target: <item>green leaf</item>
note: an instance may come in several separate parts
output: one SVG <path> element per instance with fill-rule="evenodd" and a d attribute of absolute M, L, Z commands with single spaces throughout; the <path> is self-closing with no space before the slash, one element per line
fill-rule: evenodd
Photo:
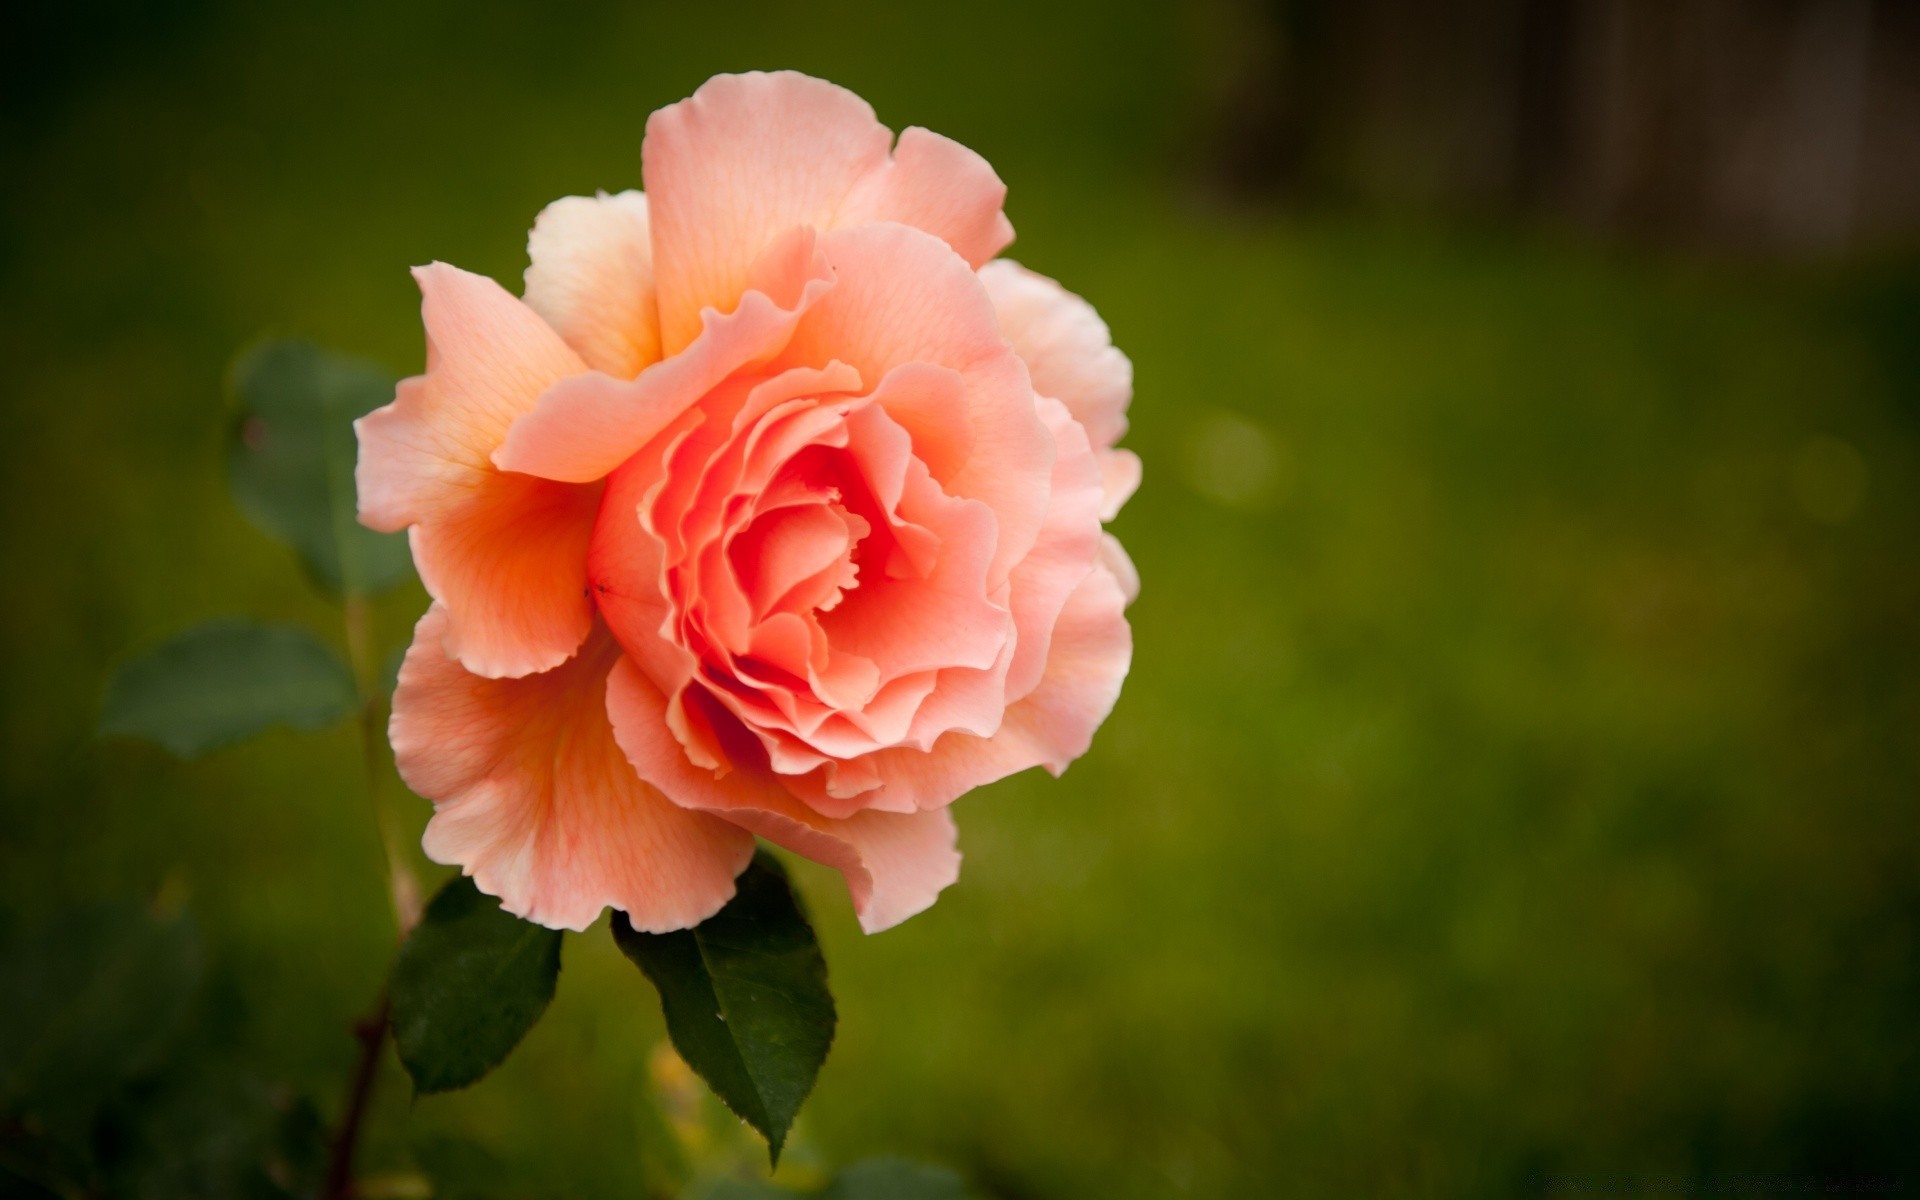
<path fill-rule="evenodd" d="M 351 712 L 356 704 L 355 689 L 348 671 L 332 651 L 299 627 L 222 620 L 196 627 L 121 667 L 109 685 L 100 726 L 101 733 L 148 738 L 187 759 L 278 725 L 317 730 Z"/>
<path fill-rule="evenodd" d="M 116 905 L 71 909 L 8 940 L 0 960 L 0 1114 L 31 1114 L 48 1123 L 79 1129 L 120 1084 L 157 1065 L 179 1033 L 199 987 L 203 964 L 199 937 L 188 917 L 158 918 L 137 905 Z"/>
<path fill-rule="evenodd" d="M 247 353 L 234 367 L 233 384 L 241 410 L 229 446 L 229 474 L 236 503 L 257 526 L 294 548 L 315 580 L 333 595 L 373 594 L 406 578 L 412 569 L 406 535 L 377 533 L 358 524 L 354 472 L 358 449 L 351 422 L 394 397 L 395 377 L 376 364 L 326 351 L 302 340 L 268 342 Z"/>
<path fill-rule="evenodd" d="M 845 1168 L 819 1195 L 819 1200 L 966 1200 L 967 1190 L 958 1176 L 943 1168 L 921 1164 L 898 1158 L 884 1157 L 864 1161 Z"/>
<path fill-rule="evenodd" d="M 391 979 L 392 1027 L 397 1050 L 419 1093 L 426 1094 L 468 1087 L 501 1062 L 539 1019 L 555 992 L 563 935 L 509 914 L 464 876 L 453 879 L 437 894 L 397 955 Z"/>
<path fill-rule="evenodd" d="M 837 1020 L 823 958 L 812 929 L 777 860 L 762 850 L 739 879 L 737 895 L 718 913 L 693 929 L 658 935 L 636 932 L 621 913 L 611 922 L 617 944 L 659 989 L 669 1037 L 682 1057 L 732 1110 L 766 1137 L 775 1166 L 794 1117 L 811 1089 L 832 1042 Z"/>

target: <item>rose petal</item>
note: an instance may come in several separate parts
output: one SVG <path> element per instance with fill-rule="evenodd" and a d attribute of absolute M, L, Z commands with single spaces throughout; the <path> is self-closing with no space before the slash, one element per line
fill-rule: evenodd
<path fill-rule="evenodd" d="M 1101 562 L 1114 576 L 1122 591 L 1126 603 L 1130 605 L 1137 599 L 1140 591 L 1140 575 L 1119 540 L 1110 534 L 1102 534 Z"/>
<path fill-rule="evenodd" d="M 1099 554 L 1101 530 L 1099 517 L 1102 494 L 1100 471 L 1083 428 L 1072 418 L 1059 400 L 1042 396 L 1038 410 L 1056 440 L 1057 449 L 1047 518 L 1033 549 L 1013 571 L 1011 605 L 1019 639 L 1006 681 L 1006 700 L 1019 700 L 1037 686 L 1049 661 L 1049 648 L 1055 624 L 1068 597 L 1094 567 Z"/>
<path fill-rule="evenodd" d="M 574 652 L 591 627 L 592 607 L 585 597 L 585 553 L 598 491 L 502 474 L 488 459 L 514 420 L 533 407 L 542 389 L 586 367 L 538 315 L 491 280 L 438 263 L 417 270 L 428 342 L 428 372 L 401 382 L 394 401 L 355 422 L 361 449 L 355 474 L 362 522 L 389 532 L 411 526 L 414 557 L 427 591 L 447 607 L 448 649 L 471 670 L 492 677 L 517 676 L 554 667 Z"/>
<path fill-rule="evenodd" d="M 643 148 L 643 170 L 652 206 L 654 254 L 663 344 L 668 355 L 677 353 L 699 336 L 703 309 L 731 312 L 746 288 L 751 265 L 771 240 L 797 225 L 828 229 L 838 209 L 859 180 L 885 165 L 892 137 L 866 102 L 843 88 L 791 72 L 714 76 L 689 99 L 655 112 L 648 121 Z"/>
<path fill-rule="evenodd" d="M 436 803 L 422 844 L 432 860 L 460 867 L 510 912 L 550 928 L 585 929 L 608 906 L 624 911 L 637 929 L 660 933 L 693 926 L 724 906 L 753 851 L 753 837 L 734 825 L 671 803 L 637 776 L 616 742 L 606 715 L 606 677 L 621 655 L 609 636 L 598 634 L 577 657 L 555 670 L 514 680 L 492 680 L 471 674 L 442 652 L 447 612 L 437 604 L 423 617 L 401 669 L 389 731 L 399 771 L 410 788 Z"/>
<path fill-rule="evenodd" d="M 813 811 L 762 769 L 737 762 L 723 778 L 694 766 L 666 725 L 666 701 L 660 692 L 638 668 L 624 659 L 612 670 L 607 689 L 607 709 L 620 745 L 637 772 L 679 805 L 699 812 L 712 813 L 842 872 L 864 930 L 878 932 L 926 908 L 958 875 L 959 857 L 953 824 L 944 812 L 866 813 L 838 821 Z"/>
<path fill-rule="evenodd" d="M 1142 477 L 1142 464 L 1137 455 L 1127 449 L 1113 448 L 1101 453 L 1100 460 L 1104 494 L 1099 518 L 1104 522 L 1113 520 L 1127 501 L 1138 488 Z"/>
<path fill-rule="evenodd" d="M 872 392 L 871 399 L 908 432 L 915 456 L 924 464 L 935 480 L 946 486 L 972 456 L 974 438 L 968 411 L 966 381 L 957 371 L 915 361 L 893 368 Z"/>
<path fill-rule="evenodd" d="M 902 364 L 923 363 L 952 370 L 962 376 L 972 440 L 965 462 L 945 483 L 950 495 L 982 501 L 994 512 L 998 529 L 988 586 L 996 589 L 1032 545 L 1045 514 L 1054 443 L 1037 414 L 1027 371 L 996 326 L 991 304 L 978 276 L 941 241 L 919 230 L 897 224 L 873 224 L 829 233 L 821 244 L 837 275 L 835 286 L 803 316 L 777 365 L 817 365 L 833 359 L 851 364 L 866 380 L 879 380 Z"/>
<path fill-rule="evenodd" d="M 567 197 L 550 204 L 539 216 L 528 238 L 529 265 L 525 273 L 525 299 L 593 369 L 628 380 L 661 357 L 655 300 L 647 202 L 643 192 L 626 191 L 613 196 Z"/>
<path fill-rule="evenodd" d="M 730 311 L 742 290 L 748 266 L 770 238 L 797 224 L 827 230 L 881 220 L 914 225 L 945 241 L 972 266 L 980 266 L 1011 241 L 1014 232 L 1001 210 L 1006 188 L 983 158 L 951 140 L 917 127 L 906 130 L 889 157 L 892 135 L 863 100 L 838 86 L 791 72 L 755 73 L 715 76 L 691 98 L 652 115 L 643 149 L 644 169 L 655 212 L 654 235 L 665 348 L 671 354 L 694 337 L 702 308 Z"/>
<path fill-rule="evenodd" d="M 409 539 L 416 568 L 429 595 L 446 606 L 449 616 L 445 650 L 474 672 L 487 677 L 515 677 L 557 666 L 575 652 L 591 627 L 593 608 L 587 596 L 587 556 L 599 501 L 600 487 L 578 487 L 497 472 L 481 477 L 466 502 L 412 527 Z"/>
<path fill-rule="evenodd" d="M 1089 303 L 1047 278 L 1004 258 L 982 266 L 978 275 L 992 298 L 999 325 L 1031 372 L 1034 390 L 1062 401 L 1078 421 L 1085 426 L 1096 451 L 1112 447 L 1127 430 L 1126 411 L 1132 392 L 1132 366 L 1127 357 L 1112 345 L 1108 328 Z"/>
<path fill-rule="evenodd" d="M 702 314 L 702 329 L 693 343 L 628 380 L 597 372 L 564 379 L 538 398 L 538 406 L 515 422 L 492 459 L 502 469 L 576 483 L 602 479 L 732 374 L 774 356 L 784 345 L 798 318 L 830 288 L 834 277 L 809 228 L 797 228 L 772 241 L 755 267 L 754 288 L 740 297 L 737 308 L 724 315 L 712 310 Z"/>
<path fill-rule="evenodd" d="M 891 160 L 858 183 L 836 216 L 835 227 L 848 227 L 866 222 L 889 221 L 913 226 L 942 238 L 972 266 L 979 268 L 1012 241 L 1015 233 L 1002 208 L 1008 190 L 983 157 L 957 142 L 923 128 L 910 127 L 901 134 Z"/>
<path fill-rule="evenodd" d="M 940 739 L 929 753 L 906 749 L 883 750 L 872 756 L 886 783 L 868 798 L 870 808 L 899 808 L 909 801 L 920 810 L 944 806 L 966 792 L 1029 767 L 1043 766 L 1057 776 L 1089 747 L 1093 734 L 1115 704 L 1131 660 L 1131 633 L 1124 616 L 1125 596 L 1112 573 L 1097 566 L 1071 594 L 1053 631 L 1046 671 L 1037 689 L 1009 707 L 998 731 L 989 739 L 954 732 Z"/>

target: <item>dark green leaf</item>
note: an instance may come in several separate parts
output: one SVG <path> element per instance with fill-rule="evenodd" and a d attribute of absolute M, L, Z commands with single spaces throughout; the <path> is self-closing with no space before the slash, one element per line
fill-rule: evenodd
<path fill-rule="evenodd" d="M 235 365 L 234 386 L 241 410 L 229 450 L 229 473 L 236 502 L 254 523 L 296 550 L 315 579 L 332 594 L 371 594 L 406 578 L 412 567 L 405 535 L 372 532 L 357 523 L 354 477 L 357 448 L 352 421 L 394 398 L 395 378 L 378 365 L 330 352 L 303 341 L 275 341 L 255 348 Z"/>
<path fill-rule="evenodd" d="M 966 1200 L 967 1192 L 962 1180 L 946 1169 L 890 1157 L 867 1160 L 845 1168 L 819 1196 L 819 1200 Z"/>
<path fill-rule="evenodd" d="M 0 1114 L 29 1114 L 58 1125 L 80 1129 L 117 1086 L 156 1065 L 182 1028 L 202 976 L 202 957 L 198 935 L 187 917 L 158 918 L 136 905 L 73 909 L 10 940 L 0 964 Z"/>
<path fill-rule="evenodd" d="M 353 711 L 356 695 L 351 677 L 336 655 L 311 635 L 296 627 L 223 620 L 196 627 L 122 667 L 110 683 L 101 723 L 101 732 L 153 739 L 181 757 L 191 757 L 280 725 L 315 730 Z"/>
<path fill-rule="evenodd" d="M 791 1123 L 809 1092 L 830 1048 L 837 1020 L 823 958 L 811 928 L 777 860 L 763 850 L 738 880 L 738 894 L 718 913 L 694 929 L 659 935 L 637 932 L 620 913 L 611 924 L 618 943 L 660 991 L 669 1036 L 681 1056 L 735 1112 L 765 1136 L 775 1165 Z"/>
<path fill-rule="evenodd" d="M 450 881 L 435 897 L 397 955 L 391 981 L 393 1035 L 400 1056 L 420 1094 L 467 1087 L 500 1063 L 538 1020 L 554 994 L 560 963 L 562 934 L 509 915 L 464 876 Z"/>

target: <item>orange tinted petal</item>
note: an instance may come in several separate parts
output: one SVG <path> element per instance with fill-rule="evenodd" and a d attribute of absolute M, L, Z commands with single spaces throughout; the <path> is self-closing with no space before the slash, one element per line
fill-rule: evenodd
<path fill-rule="evenodd" d="M 525 273 L 525 299 L 593 369 L 627 380 L 661 357 L 654 289 L 647 197 L 635 190 L 608 196 L 562 198 L 543 209 L 528 238 L 529 265 Z"/>
<path fill-rule="evenodd" d="M 355 422 L 361 448 L 356 473 L 361 521 L 376 529 L 411 528 L 415 560 L 428 591 L 446 607 L 448 649 L 470 669 L 487 676 L 516 676 L 553 667 L 573 653 L 589 630 L 593 612 L 585 596 L 585 554 L 598 492 L 501 473 L 489 459 L 516 418 L 533 408 L 541 392 L 561 378 L 586 370 L 583 362 L 538 315 L 491 280 L 437 263 L 418 270 L 428 342 L 428 372 L 401 382 L 394 401 Z"/>
<path fill-rule="evenodd" d="M 863 928 L 870 933 L 887 928 L 931 905 L 940 891 L 957 879 L 960 858 L 951 819 L 944 812 L 866 813 L 843 819 L 825 817 L 806 806 L 766 771 L 738 764 L 722 777 L 693 764 L 666 724 L 666 699 L 642 672 L 625 660 L 615 666 L 608 683 L 607 706 L 619 744 L 638 773 L 678 804 L 696 812 L 711 813 L 842 872 Z"/>
<path fill-rule="evenodd" d="M 598 633 L 578 656 L 553 671 L 511 680 L 486 679 L 468 672 L 442 652 L 447 615 L 437 604 L 422 619 L 400 673 L 390 729 L 398 769 L 410 788 L 436 803 L 423 843 L 429 858 L 460 867 L 510 912 L 551 928 L 584 929 L 608 906 L 624 911 L 637 929 L 658 932 L 690 927 L 718 910 L 734 894 L 733 880 L 752 855 L 752 837 L 732 824 L 670 803 L 638 777 L 615 741 L 606 711 L 606 677 L 621 655 L 610 637 Z"/>

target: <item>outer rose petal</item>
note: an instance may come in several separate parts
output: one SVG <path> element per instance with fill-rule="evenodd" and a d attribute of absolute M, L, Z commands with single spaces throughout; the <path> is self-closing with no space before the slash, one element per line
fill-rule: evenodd
<path fill-rule="evenodd" d="M 574 653 L 592 626 L 592 607 L 585 596 L 587 559 L 600 488 L 577 487 L 498 472 L 482 477 L 467 502 L 412 527 L 408 540 L 424 587 L 448 610 L 445 650 L 472 671 L 488 677 L 511 678 L 556 666 Z"/>
<path fill-rule="evenodd" d="M 1100 517 L 1103 522 L 1113 520 L 1127 501 L 1139 487 L 1142 476 L 1142 463 L 1132 451 L 1120 448 L 1114 448 L 1106 451 L 1101 457 L 1101 471 L 1103 482 L 1103 498 Z"/>
<path fill-rule="evenodd" d="M 643 148 L 643 169 L 653 209 L 653 239 L 663 347 L 674 355 L 699 335 L 702 308 L 731 311 L 745 289 L 750 266 L 772 238 L 799 224 L 826 229 L 853 186 L 886 163 L 891 136 L 864 100 L 843 88 L 791 72 L 714 76 L 689 99 L 657 111 L 649 118 Z"/>
<path fill-rule="evenodd" d="M 689 99 L 652 114 L 643 148 L 644 171 L 653 206 L 663 348 L 672 354 L 696 337 L 702 308 L 730 311 L 743 289 L 748 267 L 770 239 L 797 224 L 826 230 L 881 220 L 911 224 L 946 241 L 971 265 L 978 267 L 1012 239 L 1012 229 L 1001 210 L 1006 189 L 985 160 L 967 148 L 923 129 L 908 129 L 889 159 L 892 135 L 863 100 L 843 88 L 793 72 L 715 76 Z"/>
<path fill-rule="evenodd" d="M 460 867 L 510 912 L 548 927 L 583 930 L 608 906 L 624 911 L 636 928 L 655 933 L 690 927 L 716 912 L 734 893 L 734 879 L 752 856 L 753 838 L 732 824 L 675 806 L 638 778 L 615 742 L 605 712 L 605 681 L 620 651 L 601 633 L 574 659 L 554 671 L 514 680 L 490 680 L 468 673 L 441 651 L 447 612 L 435 604 L 421 620 L 399 676 L 390 731 L 398 769 L 410 788 L 437 803 L 422 844 L 431 859 Z"/>
<path fill-rule="evenodd" d="M 502 469 L 576 483 L 602 479 L 737 369 L 772 357 L 785 345 L 799 317 L 830 288 L 834 277 L 809 228 L 799 227 L 774 240 L 755 264 L 750 288 L 730 313 L 705 312 L 699 336 L 688 346 L 628 381 L 597 372 L 564 379 L 539 399 L 538 407 L 515 422 L 492 459 Z"/>
<path fill-rule="evenodd" d="M 1090 305 L 1055 282 L 1008 260 L 995 260 L 978 271 L 992 299 L 1000 327 L 1030 370 L 1035 391 L 1061 400 L 1080 423 L 1085 426 L 1096 452 L 1112 447 L 1127 430 L 1125 413 L 1132 393 L 1132 365 L 1125 355 L 1112 345 L 1109 330 Z"/>
<path fill-rule="evenodd" d="M 1088 575 L 1100 553 L 1100 522 L 1101 484 L 1099 468 L 1083 430 L 1057 399 L 1040 397 L 1040 413 L 1056 440 L 1058 448 L 1046 521 L 1032 550 L 1014 570 L 1011 600 L 1018 633 L 1015 654 L 1006 680 L 1006 698 L 1013 702 L 1027 695 L 1039 684 L 1050 662 L 1049 650 L 1053 629 L 1068 598 Z"/>
<path fill-rule="evenodd" d="M 525 299 L 593 369 L 628 380 L 660 358 L 647 201 L 637 190 L 611 196 L 569 197 L 551 203 L 539 216 L 528 238 L 529 265 L 525 273 Z"/>
<path fill-rule="evenodd" d="M 1137 599 L 1140 591 L 1140 578 L 1137 570 L 1119 540 L 1110 534 L 1102 533 L 1101 563 L 1113 574 L 1123 594 L 1125 602 L 1130 605 Z"/>
<path fill-rule="evenodd" d="M 502 474 L 487 459 L 515 419 L 533 407 L 541 391 L 559 379 L 584 370 L 584 364 L 538 315 L 491 280 L 439 264 L 417 269 L 428 341 L 428 372 L 401 382 L 394 401 L 355 422 L 361 445 L 356 477 L 362 523 L 388 532 L 411 526 L 415 561 L 428 592 L 447 607 L 447 649 L 471 670 L 492 677 L 517 676 L 554 667 L 573 653 L 591 628 L 592 608 L 585 596 L 585 552 L 595 510 L 597 491 Z"/>
<path fill-rule="evenodd" d="M 620 745 L 641 777 L 689 810 L 714 814 L 843 872 L 862 928 L 872 934 L 931 906 L 940 891 L 957 879 L 960 858 L 950 817 L 944 812 L 864 812 L 846 819 L 826 818 L 799 801 L 764 770 L 738 764 L 722 778 L 692 764 L 666 724 L 666 698 L 630 660 L 621 659 L 608 680 L 607 709 Z"/>
<path fill-rule="evenodd" d="M 1014 232 L 1002 209 L 1007 188 L 984 158 L 967 147 L 926 129 L 911 126 L 901 134 L 891 161 L 859 183 L 838 214 L 834 223 L 839 228 L 872 221 L 889 221 L 911 225 L 941 237 L 972 266 L 979 268 L 1013 240 Z"/>

